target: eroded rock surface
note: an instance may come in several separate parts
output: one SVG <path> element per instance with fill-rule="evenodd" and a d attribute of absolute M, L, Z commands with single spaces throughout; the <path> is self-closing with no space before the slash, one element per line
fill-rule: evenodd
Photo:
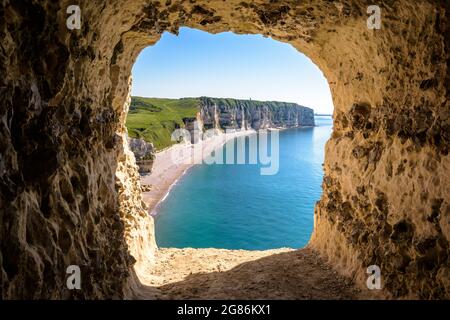
<path fill-rule="evenodd" d="M 359 285 L 364 286 L 367 265 L 380 265 L 384 286 L 381 296 L 395 298 L 450 298 L 450 292 L 450 188 L 449 141 L 450 137 L 448 1 L 381 1 L 382 30 L 367 29 L 367 2 L 362 0 L 323 1 L 203 0 L 180 1 L 114 0 L 103 2 L 81 1 L 82 30 L 67 30 L 66 1 L 5 1 L 0 3 L 0 102 L 0 254 L 2 298 L 121 298 L 130 295 L 140 285 L 133 273 L 142 270 L 154 257 L 153 222 L 143 207 L 134 155 L 128 150 L 124 121 L 128 106 L 131 67 L 140 50 L 155 43 L 165 30 L 176 33 L 181 25 L 216 33 L 222 31 L 261 34 L 289 43 L 312 59 L 321 69 L 329 81 L 335 107 L 333 134 L 326 147 L 324 192 L 315 212 L 315 229 L 310 245 L 340 271 L 356 278 Z M 72 264 L 80 265 L 84 279 L 82 291 L 68 291 L 65 286 L 66 268 Z"/>

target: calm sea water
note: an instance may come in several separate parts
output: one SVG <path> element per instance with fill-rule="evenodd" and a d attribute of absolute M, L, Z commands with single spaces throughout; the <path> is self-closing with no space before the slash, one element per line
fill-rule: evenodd
<path fill-rule="evenodd" d="M 284 247 L 300 248 L 307 244 L 313 229 L 313 215 L 315 202 L 320 198 L 323 174 L 322 165 L 324 157 L 324 145 L 330 136 L 332 128 L 332 118 L 316 117 L 316 127 L 284 130 L 280 132 L 280 164 L 278 174 L 271 176 L 261 176 L 259 165 L 199 165 L 192 168 L 178 181 L 158 210 L 159 214 L 156 218 L 156 239 L 159 247 L 178 247 L 242 249 L 257 250 Z"/>

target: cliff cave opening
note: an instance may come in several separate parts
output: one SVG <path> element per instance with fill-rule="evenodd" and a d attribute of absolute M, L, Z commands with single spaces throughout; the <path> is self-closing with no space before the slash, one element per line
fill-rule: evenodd
<path fill-rule="evenodd" d="M 314 204 L 320 199 L 325 144 L 331 134 L 333 105 L 329 86 L 321 71 L 313 62 L 290 45 L 256 35 L 238 35 L 230 32 L 217 34 L 181 27 L 177 35 L 164 33 L 158 43 L 142 51 L 133 66 L 130 108 L 127 117 L 128 143 L 135 156 L 139 170 L 144 202 L 148 205 L 148 212 L 154 217 L 156 242 L 159 247 L 241 249 L 301 248 L 307 244 L 312 233 Z M 191 137 L 186 145 L 173 137 L 181 128 Z M 194 156 L 196 147 L 201 149 L 201 160 L 187 159 Z M 269 147 L 273 144 L 272 152 L 260 149 L 263 144 Z M 247 224 L 243 221 L 260 222 Z"/>
<path fill-rule="evenodd" d="M 95 1 L 80 4 L 81 28 L 68 28 L 66 1 L 1 2 L 0 96 L 3 106 L 0 110 L 0 254 L 2 298 L 199 298 L 356 298 L 359 294 L 347 281 L 352 280 L 360 290 L 366 288 L 367 268 L 374 265 L 381 269 L 382 287 L 370 293 L 383 298 L 449 299 L 450 295 L 450 189 L 450 138 L 448 1 L 381 1 L 381 28 L 370 27 L 367 1 L 310 1 L 216 0 L 167 1 L 114 0 L 99 6 Z M 261 34 L 289 44 L 309 57 L 322 70 L 329 82 L 334 104 L 333 132 L 325 150 L 323 191 L 314 213 L 314 230 L 308 248 L 291 252 L 252 252 L 244 257 L 235 252 L 227 255 L 223 250 L 187 250 L 175 260 L 167 260 L 156 247 L 153 222 L 143 204 L 137 168 L 126 138 L 125 120 L 130 102 L 131 68 L 140 51 L 157 42 L 164 31 L 176 33 L 182 26 L 214 33 Z M 79 265 L 84 280 L 82 290 L 70 290 L 64 285 L 69 265 Z M 178 275 L 162 272 L 180 268 Z M 215 262 L 196 266 L 195 261 Z"/>

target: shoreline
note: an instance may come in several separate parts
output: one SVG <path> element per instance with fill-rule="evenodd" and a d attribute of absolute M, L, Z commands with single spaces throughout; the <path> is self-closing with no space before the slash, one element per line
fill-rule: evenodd
<path fill-rule="evenodd" d="M 192 154 L 193 143 L 180 143 L 164 149 L 156 153 L 155 159 L 151 173 L 140 177 L 141 185 L 151 185 L 151 190 L 147 192 L 142 192 L 142 197 L 148 208 L 148 213 L 153 217 L 158 216 L 158 209 L 160 205 L 168 196 L 172 188 L 189 169 L 201 162 L 216 149 L 220 148 L 229 141 L 237 137 L 246 136 L 257 132 L 254 130 L 246 130 L 242 131 L 237 131 L 231 134 L 220 134 L 202 141 L 202 151 L 201 159 L 195 158 Z M 174 162 L 172 157 L 176 151 L 176 161 Z M 189 159 L 190 163 L 182 163 Z"/>

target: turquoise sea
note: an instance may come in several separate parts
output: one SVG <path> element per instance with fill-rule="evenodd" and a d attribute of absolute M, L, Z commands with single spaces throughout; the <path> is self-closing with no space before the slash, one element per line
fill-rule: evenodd
<path fill-rule="evenodd" d="M 275 175 L 260 175 L 260 165 L 241 164 L 225 165 L 216 164 L 210 165 L 203 164 L 192 167 L 176 184 L 158 208 L 158 214 L 155 219 L 156 239 L 159 247 L 173 247 L 216 248 L 258 250 L 285 247 L 299 248 L 305 246 L 309 240 L 313 229 L 313 218 L 314 206 L 320 197 L 323 174 L 324 147 L 332 132 L 332 119 L 328 116 L 316 116 L 316 127 L 283 130 L 279 132 L 279 172 Z"/>

